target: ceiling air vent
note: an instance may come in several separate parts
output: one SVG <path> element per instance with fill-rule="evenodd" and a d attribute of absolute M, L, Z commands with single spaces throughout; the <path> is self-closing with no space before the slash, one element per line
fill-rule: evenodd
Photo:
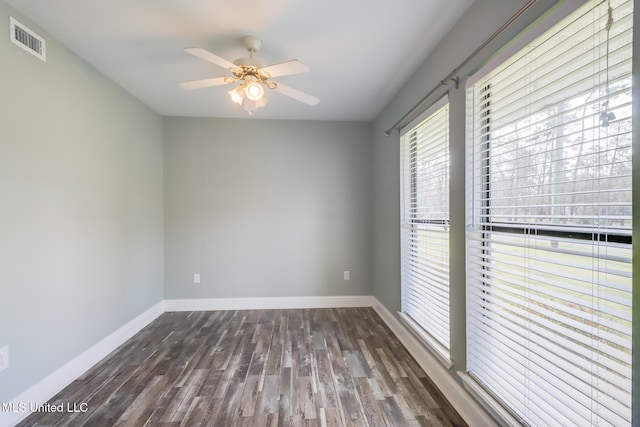
<path fill-rule="evenodd" d="M 37 57 L 43 61 L 46 61 L 46 57 L 45 40 L 27 27 L 16 20 L 12 17 L 10 17 L 10 38 L 13 43 Z"/>

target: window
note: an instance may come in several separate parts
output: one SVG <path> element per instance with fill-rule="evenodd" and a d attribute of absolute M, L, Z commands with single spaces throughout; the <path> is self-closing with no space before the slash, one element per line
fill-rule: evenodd
<path fill-rule="evenodd" d="M 631 117 L 632 1 L 628 0 L 590 1 L 471 86 L 467 92 L 470 121 L 467 157 L 472 184 L 468 189 L 467 248 L 467 367 L 471 377 L 514 416 L 529 425 L 630 425 L 631 421 L 632 280 L 631 259 Z"/>
<path fill-rule="evenodd" d="M 421 336 L 445 363 L 449 363 L 449 147 L 448 138 L 449 128 L 447 99 L 443 98 L 425 113 L 427 117 L 416 126 L 409 129 L 401 138 L 401 169 L 402 173 L 401 206 L 402 309 L 401 318 Z"/>

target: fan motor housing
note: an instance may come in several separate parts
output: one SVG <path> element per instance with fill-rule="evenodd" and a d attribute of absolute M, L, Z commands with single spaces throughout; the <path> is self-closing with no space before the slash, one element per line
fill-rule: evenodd
<path fill-rule="evenodd" d="M 241 58 L 234 60 L 234 64 L 238 66 L 249 66 L 258 68 L 262 68 L 265 66 L 264 65 L 261 61 L 256 58 L 253 58 L 249 57 L 251 58 Z"/>

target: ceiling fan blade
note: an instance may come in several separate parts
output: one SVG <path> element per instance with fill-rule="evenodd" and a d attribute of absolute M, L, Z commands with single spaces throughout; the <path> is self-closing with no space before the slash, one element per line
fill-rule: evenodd
<path fill-rule="evenodd" d="M 305 93 L 293 88 L 284 85 L 280 83 L 277 83 L 277 87 L 273 89 L 287 96 L 304 103 L 308 105 L 313 106 L 318 105 L 319 99 L 311 95 Z"/>
<path fill-rule="evenodd" d="M 187 48 L 183 50 L 192 55 L 214 64 L 226 69 L 238 68 L 235 64 L 208 51 L 202 48 Z"/>
<path fill-rule="evenodd" d="M 229 77 L 219 77 L 217 78 L 213 78 L 198 80 L 183 82 L 179 83 L 179 86 L 185 89 L 190 90 L 203 88 L 216 86 L 233 83 L 236 79 Z"/>
<path fill-rule="evenodd" d="M 311 69 L 303 63 L 295 59 L 288 61 L 261 68 L 261 72 L 268 74 L 269 78 L 302 73 L 308 72 Z"/>

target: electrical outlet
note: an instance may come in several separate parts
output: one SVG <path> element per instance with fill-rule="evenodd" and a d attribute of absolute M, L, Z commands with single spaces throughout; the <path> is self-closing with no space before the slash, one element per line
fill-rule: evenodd
<path fill-rule="evenodd" d="M 350 279 L 350 271 L 344 271 L 343 273 L 343 277 L 345 281 L 351 280 Z"/>
<path fill-rule="evenodd" d="M 9 366 L 9 346 L 7 345 L 5 346 L 0 348 L 0 371 L 2 371 L 8 368 Z"/>
<path fill-rule="evenodd" d="M 193 283 L 195 284 L 199 284 L 201 282 L 201 278 L 199 273 L 194 273 L 193 278 Z"/>

